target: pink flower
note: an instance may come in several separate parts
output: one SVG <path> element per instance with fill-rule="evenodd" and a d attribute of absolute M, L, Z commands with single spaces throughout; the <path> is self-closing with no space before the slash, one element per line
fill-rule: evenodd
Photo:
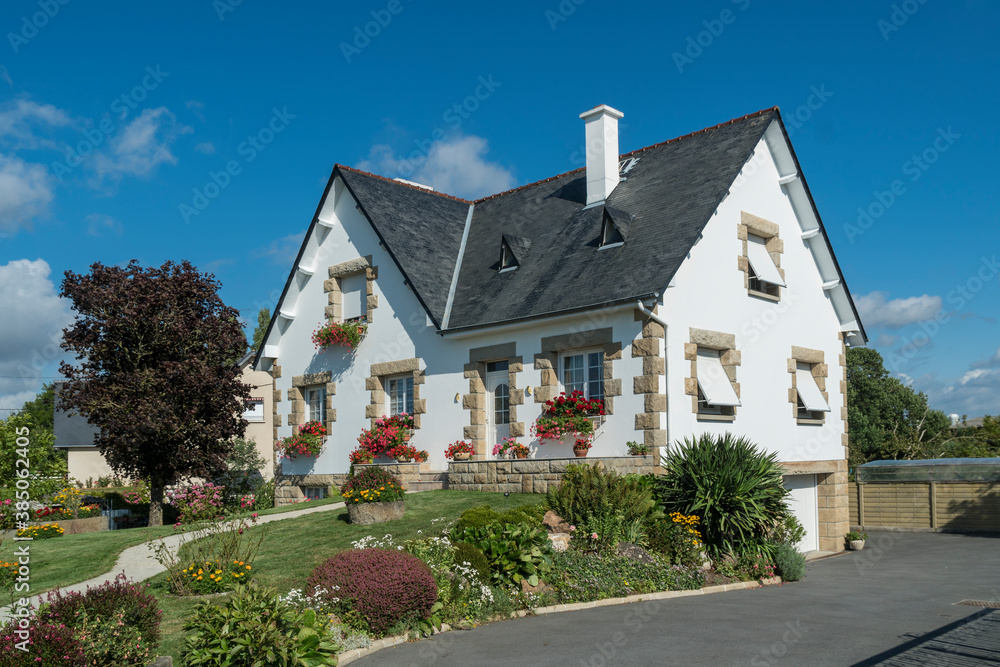
<path fill-rule="evenodd" d="M 591 535 L 591 539 L 597 540 L 598 538 L 598 534 L 595 532 L 594 531 Z"/>
<path fill-rule="evenodd" d="M 576 529 L 575 525 L 570 525 L 570 528 L 569 528 L 571 532 L 576 530 Z"/>

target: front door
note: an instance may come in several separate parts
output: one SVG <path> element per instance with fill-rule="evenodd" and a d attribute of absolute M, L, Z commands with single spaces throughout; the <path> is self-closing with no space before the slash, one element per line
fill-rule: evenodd
<path fill-rule="evenodd" d="M 509 377 L 505 368 L 502 372 L 488 373 L 486 386 L 487 390 L 487 427 L 488 455 L 492 457 L 493 448 L 498 443 L 509 436 L 510 409 L 509 396 Z"/>

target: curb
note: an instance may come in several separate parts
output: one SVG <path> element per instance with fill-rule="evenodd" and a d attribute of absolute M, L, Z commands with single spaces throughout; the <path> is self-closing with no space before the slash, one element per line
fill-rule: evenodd
<path fill-rule="evenodd" d="M 783 582 L 780 575 L 769 579 L 711 586 L 695 590 L 666 591 L 615 598 L 610 598 L 588 602 L 562 604 L 538 608 L 530 612 L 522 610 L 514 613 L 511 618 L 520 618 L 530 615 L 540 615 L 576 611 L 600 607 L 667 599 L 704 595 L 734 591 L 761 588 L 766 586 L 781 585 Z M 371 646 L 363 649 L 354 649 L 338 654 L 338 665 L 342 666 L 382 650 L 408 641 L 408 636 L 392 636 L 373 642 Z M 448 624 L 442 624 L 441 630 L 433 633 L 434 635 L 452 631 Z"/>

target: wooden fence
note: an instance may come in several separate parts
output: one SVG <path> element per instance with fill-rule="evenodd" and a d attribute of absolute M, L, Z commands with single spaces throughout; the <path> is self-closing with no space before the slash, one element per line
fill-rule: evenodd
<path fill-rule="evenodd" d="M 907 530 L 920 530 L 948 532 L 1000 532 L 1000 482 L 872 482 L 859 484 L 852 481 L 849 485 L 849 514 L 852 527 L 871 528 L 891 527 Z"/>

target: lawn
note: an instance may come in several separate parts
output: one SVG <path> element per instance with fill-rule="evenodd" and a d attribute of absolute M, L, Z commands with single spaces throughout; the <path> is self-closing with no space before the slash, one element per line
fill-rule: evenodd
<path fill-rule="evenodd" d="M 30 543 L 31 591 L 33 595 L 88 580 L 112 570 L 121 551 L 140 544 L 149 539 L 174 534 L 172 525 L 155 528 L 138 528 L 71 535 Z M 261 511 L 260 515 L 269 515 L 340 502 L 340 498 L 336 497 Z M 0 559 L 12 560 L 14 551 L 24 545 L 8 538 L 0 547 Z"/>
<path fill-rule="evenodd" d="M 369 535 L 382 536 L 390 533 L 397 543 L 423 535 L 437 534 L 448 523 L 456 519 L 466 508 L 487 503 L 498 509 L 543 502 L 546 496 L 535 494 L 512 494 L 508 495 L 444 490 L 407 495 L 406 500 L 406 514 L 402 520 L 367 526 L 347 524 L 347 509 L 327 511 L 274 523 L 253 529 L 269 531 L 254 564 L 255 579 L 283 594 L 294 588 L 304 588 L 306 580 L 315 567 L 339 551 L 351 548 L 351 542 Z M 180 650 L 183 638 L 182 625 L 191 614 L 195 604 L 204 598 L 183 598 L 170 595 L 166 589 L 166 574 L 161 574 L 151 580 L 151 591 L 159 598 L 163 612 L 161 655 L 173 655 L 176 664 L 180 664 Z M 221 598 L 212 598 L 212 602 L 222 602 Z"/>

